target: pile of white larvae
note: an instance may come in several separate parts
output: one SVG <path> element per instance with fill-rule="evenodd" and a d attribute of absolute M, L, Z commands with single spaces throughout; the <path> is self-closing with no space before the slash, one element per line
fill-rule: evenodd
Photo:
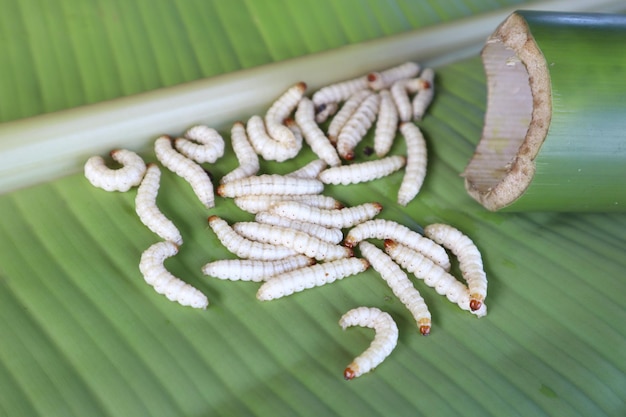
<path fill-rule="evenodd" d="M 426 174 L 426 143 L 415 121 L 420 120 L 433 98 L 434 72 L 410 61 L 398 66 L 321 88 L 308 99 L 305 83 L 301 82 L 287 89 L 270 107 L 264 116 L 253 115 L 246 124 L 236 121 L 231 128 L 231 142 L 239 166 L 222 177 L 216 190 L 201 163 L 214 163 L 224 155 L 225 141 L 216 130 L 204 125 L 194 126 L 177 139 L 165 135 L 156 139 L 154 149 L 156 157 L 163 166 L 188 181 L 201 203 L 209 209 L 215 206 L 215 195 L 233 200 L 237 207 L 254 215 L 254 221 L 231 223 L 215 214 L 208 217 L 208 224 L 219 240 L 237 258 L 211 261 L 202 267 L 202 274 L 221 279 L 262 282 L 257 293 L 258 300 L 272 300 L 358 274 L 372 267 L 413 315 L 421 334 L 428 335 L 431 329 L 431 315 L 422 297 L 404 271 L 411 273 L 464 310 L 482 318 L 486 313 L 487 281 L 480 252 L 469 238 L 453 227 L 445 224 L 430 224 L 421 234 L 393 221 L 375 218 L 383 208 L 377 201 L 349 207 L 323 193 L 326 184 L 355 184 L 379 179 L 405 168 L 397 199 L 399 204 L 406 205 L 418 194 Z M 204 309 L 210 304 L 204 294 L 166 270 L 163 262 L 177 253 L 184 240 L 175 224 L 162 213 L 156 205 L 161 173 L 157 163 L 146 163 L 134 152 L 118 148 L 110 156 L 123 167 L 110 169 L 100 155 L 89 158 L 84 167 L 85 176 L 93 185 L 109 191 L 126 191 L 137 185 L 136 212 L 143 223 L 162 239 L 142 253 L 139 268 L 146 281 L 159 293 L 183 305 Z M 347 367 L 344 373 L 345 379 L 352 379 L 370 371 L 382 362 L 396 346 L 399 331 L 391 316 L 377 308 L 359 307 L 347 312 L 340 320 L 340 326 L 367 326 L 377 331 L 373 343 Z M 259 159 L 282 162 L 298 155 L 305 141 L 318 158 L 288 174 L 261 173 Z M 356 147 L 373 126 L 375 160 L 354 163 Z M 387 155 L 399 130 L 406 143 L 406 155 Z M 448 251 L 457 257 L 465 284 L 453 277 Z M 371 242 L 370 238 L 384 241 L 383 250 Z M 328 117 L 327 132 L 321 129 Z"/>

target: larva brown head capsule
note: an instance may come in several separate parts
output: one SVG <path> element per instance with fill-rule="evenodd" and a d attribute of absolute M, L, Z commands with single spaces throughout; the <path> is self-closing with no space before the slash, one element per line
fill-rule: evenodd
<path fill-rule="evenodd" d="M 305 92 L 307 88 L 307 84 L 305 82 L 301 81 L 296 84 L 297 89 L 298 89 L 304 93 Z"/>
<path fill-rule="evenodd" d="M 344 377 L 346 380 L 350 380 L 356 377 L 356 373 L 351 367 L 347 367 L 344 371 Z"/>
<path fill-rule="evenodd" d="M 392 239 L 385 239 L 384 242 L 384 246 L 386 249 L 390 249 L 396 247 L 397 245 L 397 243 Z"/>
<path fill-rule="evenodd" d="M 422 335 L 426 336 L 430 334 L 431 327 L 428 325 L 423 325 L 419 327 L 419 330 Z"/>
<path fill-rule="evenodd" d="M 216 194 L 220 196 L 223 196 L 224 190 L 224 184 L 220 184 L 217 188 L 216 190 Z"/>
<path fill-rule="evenodd" d="M 343 243 L 345 247 L 352 249 L 353 248 L 356 246 L 356 242 L 352 239 L 346 238 Z"/>
<path fill-rule="evenodd" d="M 482 303 L 480 300 L 476 299 L 471 299 L 469 303 L 470 308 L 472 311 L 476 311 L 480 309 L 482 307 Z"/>
<path fill-rule="evenodd" d="M 370 72 L 372 73 L 367 74 L 367 81 L 371 83 L 373 83 L 377 81 L 379 77 L 379 74 L 375 72 Z"/>

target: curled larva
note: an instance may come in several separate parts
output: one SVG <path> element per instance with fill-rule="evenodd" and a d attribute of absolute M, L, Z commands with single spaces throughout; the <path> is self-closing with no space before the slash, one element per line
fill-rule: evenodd
<path fill-rule="evenodd" d="M 342 128 L 338 135 L 336 146 L 339 156 L 347 160 L 352 160 L 354 157 L 354 150 L 356 146 L 363 138 L 372 125 L 377 116 L 380 97 L 378 94 L 372 94 L 363 100 Z"/>
<path fill-rule="evenodd" d="M 267 133 L 263 118 L 257 115 L 253 115 L 248 120 L 246 127 L 246 131 L 250 142 L 258 155 L 266 160 L 271 161 L 283 162 L 296 156 L 299 152 L 303 142 L 298 142 L 293 134 L 287 126 L 282 126 L 285 131 L 289 131 L 289 135 L 293 136 L 293 142 L 285 143 L 280 142 L 274 139 Z"/>
<path fill-rule="evenodd" d="M 260 211 L 255 216 L 255 222 L 278 226 L 285 227 L 308 233 L 310 235 L 327 242 L 334 244 L 342 243 L 343 235 L 341 229 L 325 227 L 314 223 L 293 220 L 265 211 Z"/>
<path fill-rule="evenodd" d="M 312 265 L 276 275 L 262 284 L 257 293 L 257 299 L 264 301 L 272 300 L 293 294 L 311 288 L 331 283 L 349 276 L 357 274 L 366 270 L 369 266 L 369 262 L 361 258 L 350 257 Z"/>
<path fill-rule="evenodd" d="M 190 159 L 179 153 L 173 148 L 170 136 L 161 136 L 155 140 L 154 148 L 157 159 L 168 169 L 183 178 L 188 182 L 199 199 L 207 208 L 211 208 L 215 206 L 213 185 L 209 176 L 200 165 Z"/>
<path fill-rule="evenodd" d="M 334 260 L 349 257 L 353 255 L 352 250 L 344 246 L 328 242 L 311 235 L 305 232 L 287 227 L 273 225 L 255 222 L 239 222 L 232 225 L 234 231 L 244 237 L 254 241 L 284 246 L 294 250 L 298 253 L 320 260 Z"/>
<path fill-rule="evenodd" d="M 132 151 L 124 149 L 116 149 L 110 152 L 111 158 L 123 167 L 116 169 L 112 169 L 106 166 L 105 161 L 101 156 L 93 156 L 88 159 L 84 166 L 84 174 L 87 180 L 94 186 L 111 192 L 116 191 L 124 192 L 128 191 L 131 187 L 136 186 L 141 182 L 146 170 L 146 164 L 139 155 Z"/>
<path fill-rule="evenodd" d="M 348 98 L 335 115 L 328 126 L 327 132 L 328 138 L 332 143 L 336 143 L 339 133 L 346 123 L 366 98 L 374 94 L 371 90 L 367 89 L 361 90 L 354 93 Z"/>
<path fill-rule="evenodd" d="M 414 199 L 419 192 L 423 184 L 426 175 L 427 165 L 427 153 L 426 142 L 418 126 L 411 122 L 403 122 L 400 126 L 400 131 L 404 138 L 406 143 L 407 161 L 404 176 L 399 188 L 397 196 L 397 200 L 400 205 L 405 206 Z"/>
<path fill-rule="evenodd" d="M 192 127 L 185 132 L 184 137 L 179 137 L 174 140 L 174 147 L 182 154 L 198 163 L 203 163 L 207 162 L 212 163 L 216 161 L 223 156 L 225 145 L 223 138 L 216 130 L 205 125 L 197 125 Z"/>
<path fill-rule="evenodd" d="M 160 185 L 161 172 L 159 168 L 156 164 L 148 163 L 146 172 L 142 181 L 138 188 L 135 200 L 135 210 L 142 223 L 164 240 L 173 242 L 178 246 L 182 245 L 183 240 L 180 232 L 173 222 L 164 215 L 159 209 L 156 203 L 157 196 Z"/>
<path fill-rule="evenodd" d="M 416 77 L 420 70 L 419 64 L 410 61 L 379 72 L 372 72 L 367 75 L 369 89 L 370 88 L 374 90 L 379 90 L 390 87 L 395 82 L 402 79 Z"/>
<path fill-rule="evenodd" d="M 299 254 L 276 260 L 236 259 L 223 259 L 207 263 L 202 267 L 202 271 L 205 275 L 226 280 L 234 280 L 260 282 L 265 281 L 275 275 L 314 264 L 315 260 L 304 255 Z"/>
<path fill-rule="evenodd" d="M 388 89 L 384 89 L 379 92 L 380 98 L 379 110 L 376 122 L 374 136 L 374 151 L 378 157 L 384 157 L 390 150 L 397 132 L 398 126 L 398 112 Z"/>
<path fill-rule="evenodd" d="M 295 201 L 282 201 L 276 203 L 270 207 L 269 212 L 295 220 L 304 221 L 318 224 L 326 227 L 330 227 L 342 229 L 353 226 L 375 217 L 382 209 L 382 204 L 375 202 L 369 203 L 365 203 L 355 206 L 338 209 L 322 209 L 314 207 Z"/>
<path fill-rule="evenodd" d="M 480 318 L 486 314 L 486 306 L 483 302 L 479 310 L 472 310 L 469 305 L 470 299 L 468 288 L 449 273 L 422 254 L 412 249 L 398 243 L 392 240 L 385 240 L 385 250 L 390 257 L 406 270 L 425 282 L 425 284 L 435 289 L 438 294 L 445 295 L 448 300 L 456 304 L 462 309 L 468 311 Z"/>
<path fill-rule="evenodd" d="M 196 308 L 205 309 L 208 305 L 208 300 L 206 296 L 197 289 L 171 274 L 164 266 L 164 260 L 178 253 L 178 247 L 175 243 L 168 241 L 163 241 L 154 244 L 143 252 L 139 264 L 139 268 L 145 280 L 149 285 L 153 286 L 157 293 L 165 295 L 169 300 L 178 302 L 182 305 Z"/>
<path fill-rule="evenodd" d="M 422 335 L 429 335 L 431 327 L 431 315 L 427 305 L 419 292 L 399 265 L 384 252 L 372 244 L 366 241 L 362 241 L 359 245 L 361 255 L 369 261 L 373 269 L 377 271 L 386 282 L 396 297 L 398 297 L 407 308 L 413 316 Z"/>
<path fill-rule="evenodd" d="M 373 340 L 368 348 L 351 362 L 344 371 L 344 379 L 350 380 L 369 372 L 382 363 L 387 356 L 389 356 L 397 344 L 398 336 L 398 329 L 396 324 L 392 317 L 387 313 L 375 307 L 359 307 L 349 311 L 342 316 L 339 323 L 343 330 L 349 327 L 354 326 L 361 326 L 371 328 L 375 330 L 375 335 Z"/>
<path fill-rule="evenodd" d="M 421 87 L 414 96 L 412 103 L 413 119 L 418 121 L 421 120 L 434 97 L 434 78 L 435 74 L 433 68 L 426 68 L 420 75 Z"/>
<path fill-rule="evenodd" d="M 209 225 L 220 241 L 230 252 L 241 258 L 264 260 L 275 260 L 298 254 L 297 252 L 286 247 L 258 242 L 245 238 L 234 231 L 230 224 L 225 220 L 215 215 L 213 215 L 208 218 Z"/>
<path fill-rule="evenodd" d="M 236 197 L 232 200 L 241 210 L 254 214 L 261 212 L 268 211 L 272 205 L 280 201 L 297 201 L 310 206 L 328 209 L 338 209 L 343 207 L 343 204 L 330 196 L 319 194 L 285 195 L 259 194 L 253 194 Z"/>
<path fill-rule="evenodd" d="M 285 175 L 298 178 L 317 178 L 320 172 L 325 169 L 328 165 L 326 161 L 322 159 L 315 159 L 301 167 L 297 169 L 286 174 Z"/>
<path fill-rule="evenodd" d="M 217 194 L 223 197 L 237 197 L 245 195 L 258 194 L 293 195 L 304 194 L 317 194 L 323 192 L 324 184 L 316 179 L 300 178 L 276 174 L 262 174 L 260 175 L 247 177 L 221 184 L 217 187 Z"/>
<path fill-rule="evenodd" d="M 231 128 L 231 144 L 239 164 L 239 166 L 225 175 L 220 179 L 220 183 L 226 183 L 236 179 L 238 179 L 254 175 L 259 171 L 260 167 L 258 156 L 248 139 L 244 124 L 240 121 L 236 121 Z"/>
<path fill-rule="evenodd" d="M 299 103 L 295 116 L 296 120 L 302 131 L 305 140 L 315 154 L 328 165 L 333 166 L 339 166 L 341 162 L 336 150 L 330 141 L 319 127 L 314 118 L 314 107 L 312 101 L 305 96 Z"/>
<path fill-rule="evenodd" d="M 265 115 L 265 125 L 267 132 L 273 139 L 286 145 L 295 144 L 296 139 L 292 131 L 284 129 L 284 122 L 291 114 L 295 109 L 302 98 L 307 88 L 306 83 L 302 82 L 301 81 L 289 88 L 270 106 Z"/>
<path fill-rule="evenodd" d="M 350 247 L 354 247 L 361 241 L 368 239 L 390 239 L 421 253 L 440 266 L 445 270 L 449 271 L 451 267 L 450 259 L 444 248 L 432 240 L 409 228 L 401 224 L 391 220 L 383 219 L 372 219 L 357 225 L 349 230 L 344 240 L 344 245 Z"/>
<path fill-rule="evenodd" d="M 331 84 L 321 88 L 314 93 L 311 98 L 318 112 L 321 106 L 331 103 L 338 103 L 344 101 L 354 93 L 354 92 L 368 88 L 367 76 L 360 76 L 360 77 Z"/>
<path fill-rule="evenodd" d="M 406 157 L 399 155 L 393 155 L 380 159 L 327 168 L 318 175 L 318 179 L 326 184 L 340 184 L 345 185 L 371 181 L 387 176 L 401 169 L 406 164 Z"/>
<path fill-rule="evenodd" d="M 482 256 L 479 250 L 470 238 L 452 226 L 445 224 L 432 224 L 424 227 L 424 234 L 451 251 L 458 258 L 459 264 L 459 268 L 463 277 L 467 283 L 470 296 L 469 306 L 473 310 L 478 310 L 482 305 L 487 294 L 487 278 L 483 266 Z"/>

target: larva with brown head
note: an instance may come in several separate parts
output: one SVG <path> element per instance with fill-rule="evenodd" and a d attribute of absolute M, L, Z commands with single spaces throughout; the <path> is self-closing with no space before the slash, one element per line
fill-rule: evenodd
<path fill-rule="evenodd" d="M 237 259 L 222 259 L 207 263 L 202 267 L 202 271 L 205 275 L 226 280 L 234 280 L 260 282 L 266 281 L 275 275 L 315 264 L 315 259 L 299 254 L 275 260 Z"/>
<path fill-rule="evenodd" d="M 369 89 L 377 90 L 381 90 L 385 88 L 388 88 L 395 82 L 402 79 L 413 78 L 419 73 L 420 69 L 419 64 L 409 61 L 379 72 L 372 72 L 367 75 Z"/>
<path fill-rule="evenodd" d="M 318 194 L 285 195 L 265 194 L 252 194 L 235 197 L 233 200 L 236 206 L 246 212 L 254 214 L 270 210 L 271 206 L 280 201 L 297 201 L 309 206 L 327 209 L 338 209 L 343 207 L 343 204 L 330 196 Z"/>
<path fill-rule="evenodd" d="M 421 86 L 418 90 L 412 101 L 413 119 L 417 121 L 421 120 L 432 101 L 434 97 L 434 80 L 435 74 L 433 68 L 426 68 L 420 75 Z"/>
<path fill-rule="evenodd" d="M 327 168 L 318 175 L 318 179 L 326 184 L 339 184 L 346 185 L 372 181 L 390 175 L 405 166 L 406 157 L 399 155 L 394 155 L 380 159 Z"/>
<path fill-rule="evenodd" d="M 340 228 L 338 229 L 348 228 L 373 218 L 382 210 L 382 204 L 375 202 L 369 203 L 365 203 L 355 206 L 338 209 L 321 209 L 316 207 L 312 207 L 302 203 L 294 201 L 283 201 L 276 203 L 270 207 L 269 212 L 294 220 L 304 221 L 318 224 L 327 227 Z"/>
<path fill-rule="evenodd" d="M 339 156 L 346 160 L 350 160 L 354 159 L 354 150 L 356 146 L 363 138 L 372 125 L 377 116 L 380 97 L 378 94 L 372 94 L 363 100 L 358 107 L 350 117 L 338 134 L 336 146 Z"/>
<path fill-rule="evenodd" d="M 358 76 L 360 77 L 331 84 L 321 88 L 314 93 L 311 98 L 318 111 L 318 113 L 321 106 L 331 103 L 335 104 L 347 100 L 354 92 L 368 88 L 368 81 L 366 76 Z"/>
<path fill-rule="evenodd" d="M 84 174 L 87 180 L 94 186 L 111 192 L 116 191 L 125 192 L 134 186 L 139 185 L 146 171 L 146 164 L 139 155 L 132 151 L 124 149 L 116 149 L 110 152 L 111 158 L 123 167 L 116 169 L 112 169 L 106 166 L 104 159 L 100 156 L 93 156 L 88 159 L 84 166 Z"/>
<path fill-rule="evenodd" d="M 334 147 L 315 121 L 314 116 L 314 107 L 312 101 L 305 97 L 300 101 L 295 115 L 296 120 L 302 131 L 305 140 L 315 154 L 328 165 L 333 166 L 337 166 L 342 163 Z"/>
<path fill-rule="evenodd" d="M 262 174 L 260 175 L 247 177 L 221 184 L 217 187 L 217 194 L 223 197 L 228 197 L 232 198 L 247 195 L 273 194 L 274 195 L 291 195 L 318 194 L 322 192 L 324 187 L 323 183 L 317 179 L 301 178 L 276 174 Z"/>
<path fill-rule="evenodd" d="M 400 131 L 405 139 L 407 152 L 407 161 L 404 176 L 399 188 L 397 196 L 397 200 L 400 205 L 405 206 L 414 199 L 419 192 L 422 186 L 426 176 L 427 166 L 427 151 L 426 142 L 419 127 L 412 122 L 403 122 L 400 126 Z"/>
<path fill-rule="evenodd" d="M 295 145 L 296 139 L 290 130 L 285 130 L 284 122 L 296 108 L 299 102 L 303 97 L 307 87 L 305 82 L 299 82 L 286 90 L 270 107 L 265 114 L 265 126 L 268 133 L 273 139 L 288 146 L 291 144 Z"/>
<path fill-rule="evenodd" d="M 328 126 L 327 135 L 331 143 L 336 143 L 339 133 L 363 101 L 368 97 L 374 94 L 371 90 L 367 89 L 361 90 L 354 93 L 348 98 L 335 115 Z"/>

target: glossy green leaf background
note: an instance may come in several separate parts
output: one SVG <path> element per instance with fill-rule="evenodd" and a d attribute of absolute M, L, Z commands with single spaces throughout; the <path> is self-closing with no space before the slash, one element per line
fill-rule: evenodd
<path fill-rule="evenodd" d="M 434 317 L 431 336 L 420 336 L 409 314 L 374 271 L 264 304 L 254 298 L 259 284 L 223 281 L 203 276 L 200 269 L 206 262 L 229 256 L 206 225 L 207 214 L 185 181 L 164 170 L 158 205 L 180 228 L 185 242 L 178 255 L 165 263 L 170 271 L 206 292 L 212 305 L 202 312 L 171 303 L 144 283 L 137 266 L 142 251 L 159 239 L 140 223 L 134 211 L 134 193 L 108 193 L 92 187 L 79 173 L 0 196 L 0 416 L 241 416 L 245 415 L 480 416 L 623 416 L 626 412 L 626 279 L 626 218 L 625 214 L 489 213 L 467 196 L 460 176 L 480 136 L 486 96 L 481 60 L 476 56 L 437 69 L 436 98 L 421 126 L 429 145 L 429 172 L 420 196 L 404 209 L 393 203 L 402 174 L 365 185 L 328 187 L 328 192 L 348 204 L 377 200 L 386 206 L 380 217 L 398 220 L 413 228 L 439 221 L 453 224 L 468 234 L 482 251 L 489 280 L 488 317 L 475 319 L 416 281 Z M 0 120 L 7 121 L 123 96 L 394 34 L 518 3 L 514 1 L 209 1 L 41 1 L 0 2 L 0 52 L 5 59 L 0 76 Z M 372 331 L 353 327 L 343 332 L 337 323 L 342 313 L 360 305 L 376 306 L 391 313 L 400 327 L 399 345 L 376 371 L 349 382 L 342 379 L 343 368 L 371 342 Z M 212 212 L 233 221 L 250 218 L 221 197 Z M 314 158 L 306 149 L 298 159 L 284 164 L 264 164 L 264 170 L 286 172 Z M 216 178 L 233 168 L 236 162 L 232 154 L 210 168 Z M 391 153 L 405 151 L 399 140 Z"/>

